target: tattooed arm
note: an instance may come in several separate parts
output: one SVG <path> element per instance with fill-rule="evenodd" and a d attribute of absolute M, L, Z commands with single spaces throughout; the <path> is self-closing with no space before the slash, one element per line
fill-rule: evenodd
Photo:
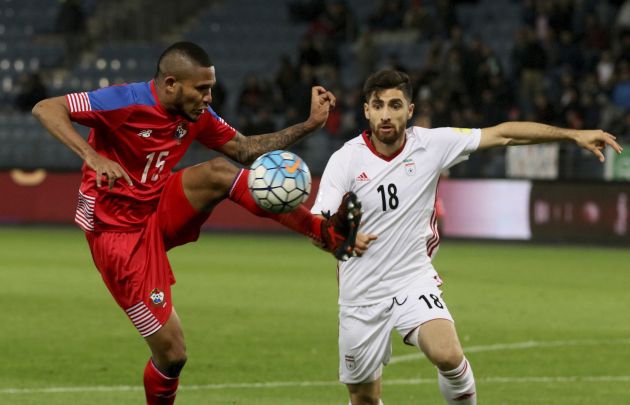
<path fill-rule="evenodd" d="M 333 94 L 327 91 L 321 86 L 312 87 L 311 109 L 309 118 L 304 122 L 273 133 L 253 136 L 245 136 L 239 133 L 231 140 L 221 147 L 219 151 L 236 161 L 243 164 L 250 164 L 259 156 L 264 153 L 272 150 L 285 149 L 292 145 L 309 134 L 323 127 L 328 117 L 329 111 L 335 106 L 335 98 Z"/>

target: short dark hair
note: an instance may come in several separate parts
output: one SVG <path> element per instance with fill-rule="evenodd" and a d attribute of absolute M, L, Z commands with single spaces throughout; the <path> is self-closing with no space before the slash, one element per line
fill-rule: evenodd
<path fill-rule="evenodd" d="M 406 98 L 410 101 L 412 100 L 412 87 L 410 78 L 406 73 L 391 69 L 383 69 L 369 76 L 364 84 L 363 91 L 366 103 L 367 101 L 368 103 L 373 93 L 378 93 L 384 90 L 393 88 L 401 90 Z"/>
<path fill-rule="evenodd" d="M 198 45 L 192 42 L 182 41 L 173 44 L 166 49 L 158 59 L 155 77 L 158 77 L 162 72 L 162 74 L 171 72 L 164 72 L 160 69 L 163 69 L 162 62 L 171 55 L 176 56 L 176 55 L 184 58 L 190 61 L 197 66 L 206 67 L 214 66 L 213 65 L 206 51 Z"/>

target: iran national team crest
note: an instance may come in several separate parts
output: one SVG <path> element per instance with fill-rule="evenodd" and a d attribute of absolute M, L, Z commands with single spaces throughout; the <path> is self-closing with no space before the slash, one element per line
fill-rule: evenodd
<path fill-rule="evenodd" d="M 408 158 L 403 161 L 404 168 L 407 175 L 411 176 L 415 175 L 416 171 L 416 165 L 412 158 Z"/>
<path fill-rule="evenodd" d="M 150 293 L 151 304 L 157 307 L 162 306 L 163 308 L 166 304 L 165 299 L 165 295 L 163 291 L 157 288 L 154 288 Z"/>
<path fill-rule="evenodd" d="M 356 366 L 354 356 L 349 355 L 345 355 L 345 360 L 346 368 L 349 370 L 354 370 Z"/>

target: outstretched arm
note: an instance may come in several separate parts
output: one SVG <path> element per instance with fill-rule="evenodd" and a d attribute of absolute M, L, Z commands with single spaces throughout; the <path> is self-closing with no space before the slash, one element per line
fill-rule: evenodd
<path fill-rule="evenodd" d="M 101 186 L 102 177 L 106 175 L 108 182 L 110 190 L 117 179 L 124 179 L 129 185 L 133 185 L 131 180 L 128 175 L 119 164 L 100 155 L 89 145 L 73 127 L 70 118 L 68 104 L 65 97 L 55 97 L 40 101 L 33 108 L 32 113 L 40 122 L 52 135 L 77 154 L 88 166 L 96 171 L 96 177 L 97 187 Z"/>
<path fill-rule="evenodd" d="M 579 146 L 590 151 L 603 162 L 605 159 L 602 151 L 606 145 L 611 146 L 618 154 L 624 149 L 615 141 L 616 137 L 602 130 L 578 130 L 561 128 L 533 122 L 506 122 L 493 127 L 483 128 L 481 132 L 481 140 L 478 149 L 484 149 L 497 146 L 524 145 L 553 142 L 566 141 L 573 141 Z"/>
<path fill-rule="evenodd" d="M 220 148 L 219 150 L 230 158 L 243 164 L 249 164 L 262 154 L 272 150 L 285 149 L 292 145 L 309 134 L 323 127 L 327 120 L 329 112 L 335 105 L 335 96 L 321 86 L 312 87 L 311 109 L 309 118 L 304 122 L 273 133 L 253 136 L 245 136 L 239 133 L 235 137 Z"/>

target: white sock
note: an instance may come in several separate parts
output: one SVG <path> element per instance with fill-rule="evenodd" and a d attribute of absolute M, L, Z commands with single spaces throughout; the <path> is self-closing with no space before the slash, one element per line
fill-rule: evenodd
<path fill-rule="evenodd" d="M 438 370 L 438 381 L 441 393 L 445 399 L 447 404 L 452 405 L 476 405 L 476 392 L 474 376 L 472 370 L 466 358 L 464 358 L 461 364 L 453 370 L 447 371 Z"/>

